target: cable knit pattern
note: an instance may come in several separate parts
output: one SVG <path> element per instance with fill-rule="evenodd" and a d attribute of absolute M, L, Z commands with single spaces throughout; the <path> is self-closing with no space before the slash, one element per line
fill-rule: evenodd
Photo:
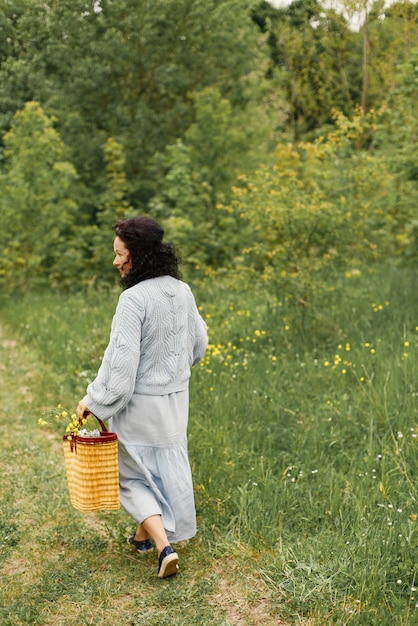
<path fill-rule="evenodd" d="M 203 357 L 208 343 L 206 326 L 198 311 L 192 291 L 187 284 L 168 275 L 141 282 L 121 293 L 112 324 L 109 342 L 96 378 L 87 388 L 87 394 L 83 400 L 90 411 L 102 419 L 107 419 L 125 408 L 134 393 L 150 395 L 164 395 L 187 389 L 192 366 Z"/>

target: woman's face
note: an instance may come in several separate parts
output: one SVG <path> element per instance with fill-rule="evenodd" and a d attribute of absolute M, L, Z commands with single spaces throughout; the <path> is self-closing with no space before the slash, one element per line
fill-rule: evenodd
<path fill-rule="evenodd" d="M 117 236 L 114 241 L 114 246 L 115 258 L 112 264 L 117 267 L 120 273 L 120 275 L 123 279 L 127 275 L 132 267 L 132 260 L 129 251 L 122 240 Z"/>

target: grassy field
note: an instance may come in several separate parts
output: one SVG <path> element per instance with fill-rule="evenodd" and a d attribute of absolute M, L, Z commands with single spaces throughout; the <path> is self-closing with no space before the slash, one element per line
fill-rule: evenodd
<path fill-rule="evenodd" d="M 96 370 L 105 344 L 118 293 L 65 296 L 53 294 L 3 302 L 0 308 L 2 357 L 0 366 L 1 428 L 0 557 L 2 581 L 0 596 L 1 625 L 165 625 L 204 624 L 220 626 L 261 624 L 346 625 L 418 625 L 418 558 L 417 445 L 418 281 L 413 270 L 388 268 L 331 280 L 327 299 L 316 312 L 293 309 L 277 295 L 234 294 L 214 286 L 194 287 L 210 332 L 210 347 L 192 377 L 189 446 L 195 485 L 199 533 L 187 547 L 181 548 L 181 574 L 173 580 L 158 581 L 154 557 L 142 559 L 131 552 L 124 539 L 134 526 L 124 511 L 84 515 L 71 508 L 67 495 L 59 428 L 41 430 L 36 420 L 59 403 L 73 410 Z"/>

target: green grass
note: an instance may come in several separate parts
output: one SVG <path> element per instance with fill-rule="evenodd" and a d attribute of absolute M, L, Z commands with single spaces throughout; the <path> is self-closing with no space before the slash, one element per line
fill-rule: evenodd
<path fill-rule="evenodd" d="M 418 562 L 418 506 L 416 489 L 418 430 L 417 408 L 418 286 L 413 270 L 388 267 L 358 276 L 330 280 L 328 298 L 316 311 L 298 310 L 271 294 L 234 294 L 223 291 L 221 286 L 200 285 L 195 291 L 210 328 L 210 347 L 192 377 L 189 446 L 195 484 L 199 531 L 197 538 L 182 550 L 182 574 L 173 581 L 157 581 L 154 561 L 137 559 L 123 543 L 133 524 L 123 511 L 84 516 L 69 507 L 58 431 L 45 431 L 36 426 L 39 415 L 60 403 L 73 409 L 96 370 L 106 343 L 117 294 L 99 293 L 67 297 L 51 294 L 3 304 L 0 311 L 7 364 L 0 372 L 2 413 L 0 555 L 3 579 L 10 582 L 0 590 L 1 624 L 231 624 L 301 624 L 404 625 L 418 623 L 416 567 Z"/>
<path fill-rule="evenodd" d="M 161 581 L 157 578 L 155 557 L 143 558 L 133 554 L 125 539 L 135 526 L 123 511 L 83 515 L 70 507 L 64 469 L 60 434 L 38 428 L 37 420 L 45 407 L 45 400 L 54 395 L 54 385 L 61 389 L 61 380 L 50 367 L 52 358 L 44 358 L 23 341 L 17 342 L 3 329 L 0 339 L 2 362 L 0 370 L 0 396 L 2 407 L 0 418 L 1 447 L 0 502 L 0 563 L 2 582 L 0 589 L 0 624 L 10 626 L 41 624 L 46 625 L 155 625 L 207 624 L 219 626 L 230 623 L 226 616 L 233 610 L 231 601 L 222 597 L 225 577 L 223 570 L 221 551 L 202 535 L 187 547 L 180 548 L 182 568 L 181 573 L 176 579 Z M 253 624 L 252 612 L 259 613 L 258 600 L 251 596 L 256 586 L 261 586 L 250 570 L 244 584 L 244 590 L 253 589 L 243 595 L 239 610 Z M 238 578 L 246 555 L 238 542 L 231 542 L 228 578 L 228 585 Z M 268 602 L 268 607 L 262 614 L 268 619 L 273 610 Z"/>

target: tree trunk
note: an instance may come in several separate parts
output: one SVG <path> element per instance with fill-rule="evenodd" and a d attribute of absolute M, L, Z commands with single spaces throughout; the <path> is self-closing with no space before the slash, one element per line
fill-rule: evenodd
<path fill-rule="evenodd" d="M 364 114 L 366 113 L 367 100 L 368 90 L 368 54 L 369 50 L 368 33 L 368 14 L 366 10 L 364 25 L 363 26 L 363 49 L 362 72 L 363 76 L 362 77 L 361 107 Z"/>

